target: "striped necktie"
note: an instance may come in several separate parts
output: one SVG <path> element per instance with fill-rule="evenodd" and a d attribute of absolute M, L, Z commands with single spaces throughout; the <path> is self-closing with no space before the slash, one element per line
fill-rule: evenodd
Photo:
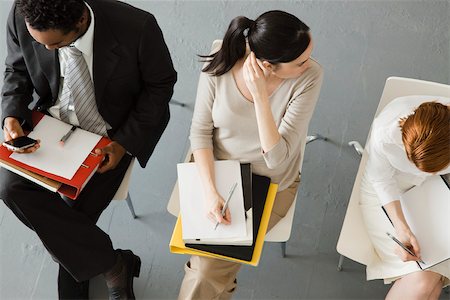
<path fill-rule="evenodd" d="M 74 111 L 79 122 L 80 127 L 86 130 L 103 136 L 107 135 L 105 122 L 99 113 L 96 103 L 93 84 L 90 75 L 87 64 L 82 55 L 82 52 L 75 47 L 67 47 L 68 58 L 66 62 L 65 74 L 60 102 L 60 117 L 64 122 L 69 123 L 69 111 Z"/>

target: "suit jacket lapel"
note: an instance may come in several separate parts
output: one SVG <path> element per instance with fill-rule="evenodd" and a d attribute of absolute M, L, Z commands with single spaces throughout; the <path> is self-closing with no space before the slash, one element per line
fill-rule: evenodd
<path fill-rule="evenodd" d="M 119 56 L 115 51 L 119 44 L 110 30 L 108 25 L 102 17 L 101 11 L 100 13 L 90 1 L 89 4 L 94 11 L 95 19 L 93 50 L 93 78 L 96 100 L 97 106 L 100 107 L 106 86 L 116 67 L 119 62 Z"/>
<path fill-rule="evenodd" d="M 46 77 L 49 83 L 51 90 L 53 99 L 57 99 L 59 91 L 60 77 L 60 73 L 58 53 L 56 50 L 48 50 L 42 45 L 35 41 L 33 41 L 33 46 L 36 57 L 40 65 L 42 70 Z"/>

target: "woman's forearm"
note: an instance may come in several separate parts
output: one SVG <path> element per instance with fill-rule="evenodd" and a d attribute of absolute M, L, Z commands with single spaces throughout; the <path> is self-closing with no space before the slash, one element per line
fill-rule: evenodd
<path fill-rule="evenodd" d="M 409 225 L 408 225 L 403 213 L 400 201 L 396 200 L 384 205 L 384 207 L 386 211 L 396 230 L 410 230 Z"/>
<path fill-rule="evenodd" d="M 278 129 L 275 123 L 269 102 L 268 96 L 264 94 L 259 96 L 258 95 L 258 99 L 254 99 L 255 110 L 256 114 L 258 129 L 262 151 L 267 152 L 275 146 L 279 141 L 281 137 L 278 131 Z"/>
<path fill-rule="evenodd" d="M 213 195 L 217 194 L 215 182 L 214 160 L 213 149 L 199 149 L 194 151 L 193 152 L 194 158 L 198 169 L 200 174 L 204 189 L 204 192 L 208 195 Z"/>

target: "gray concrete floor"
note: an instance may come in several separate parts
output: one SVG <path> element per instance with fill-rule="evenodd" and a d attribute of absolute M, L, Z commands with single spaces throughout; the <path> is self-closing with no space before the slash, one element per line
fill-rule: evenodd
<path fill-rule="evenodd" d="M 326 147 L 326 142 L 318 141 L 309 145 L 306 154 L 303 181 L 299 195 L 293 232 L 287 247 L 287 258 L 282 258 L 279 243 L 266 243 L 260 264 L 257 268 L 244 266 L 238 277 L 238 288 L 234 299 L 383 299 L 389 287 L 378 281 L 366 282 L 364 267 L 346 259 L 342 273 L 336 270 L 339 255 L 334 251 L 342 218 L 333 217 L 333 210 L 345 211 L 345 204 L 336 208 L 326 207 L 324 199 L 309 199 L 311 194 L 308 190 L 308 183 L 314 180 L 313 163 L 307 160 L 308 151 L 314 151 L 315 147 Z M 109 233 L 116 248 L 130 248 L 141 257 L 143 263 L 140 277 L 134 283 L 137 299 L 175 299 L 184 274 L 183 266 L 188 257 L 169 253 L 168 245 L 175 220 L 166 210 L 166 205 L 176 178 L 176 163 L 183 160 L 188 143 L 187 138 L 188 125 L 190 121 L 191 109 L 172 106 L 172 120 L 146 170 L 135 165 L 130 192 L 139 219 L 132 219 L 125 201 L 113 201 L 101 216 L 98 224 L 105 232 Z M 57 299 L 56 279 L 57 265 L 52 260 L 35 234 L 19 222 L 1 201 L 0 204 L 0 299 Z M 106 287 L 101 277 L 99 277 L 92 280 L 90 293 L 93 299 L 107 299 Z M 441 299 L 450 299 L 449 294 L 443 294 Z"/>

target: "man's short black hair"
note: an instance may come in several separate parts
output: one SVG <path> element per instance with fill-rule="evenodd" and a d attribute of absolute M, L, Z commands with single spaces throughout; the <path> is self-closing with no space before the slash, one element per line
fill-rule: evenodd
<path fill-rule="evenodd" d="M 65 34 L 75 29 L 77 24 L 82 16 L 84 11 L 85 5 L 83 0 L 16 0 L 16 5 L 20 13 L 31 27 L 39 31 L 45 31 L 49 29 L 57 29 L 62 30 Z"/>

